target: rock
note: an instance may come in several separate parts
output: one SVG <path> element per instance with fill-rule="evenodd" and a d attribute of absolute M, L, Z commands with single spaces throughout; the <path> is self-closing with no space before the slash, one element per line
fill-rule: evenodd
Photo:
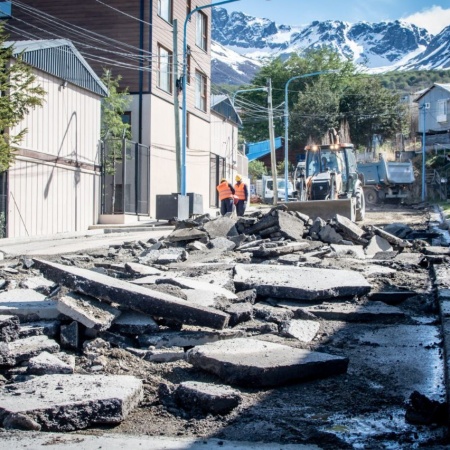
<path fill-rule="evenodd" d="M 2 315 L 9 314 L 18 316 L 21 322 L 33 321 L 43 319 L 54 319 L 58 318 L 60 314 L 57 308 L 57 302 L 53 300 L 48 300 L 45 295 L 39 293 L 32 289 L 15 289 L 0 293 L 0 314 Z"/>
<path fill-rule="evenodd" d="M 46 375 L 21 383 L 7 385 L 0 392 L 0 420 L 3 426 L 7 423 L 18 423 L 11 416 L 17 414 L 25 415 L 29 420 L 39 423 L 42 431 L 68 432 L 96 425 L 112 425 L 121 423 L 137 405 L 143 396 L 142 381 L 132 376 L 123 376 L 85 375 L 76 374 L 68 375 L 59 374 L 57 375 Z"/>
<path fill-rule="evenodd" d="M 348 359 L 317 352 L 294 348 L 284 345 L 253 339 L 241 338 L 195 347 L 187 352 L 186 357 L 187 361 L 195 367 L 213 373 L 229 384 L 257 388 L 264 388 L 278 386 L 288 383 L 297 382 L 341 374 L 346 372 L 348 364 Z"/>
<path fill-rule="evenodd" d="M 150 316 L 140 313 L 132 311 L 126 311 L 121 314 L 117 319 L 115 319 L 111 327 L 111 332 L 117 332 L 130 335 L 137 335 L 146 334 L 159 331 L 159 326 L 154 319 Z"/>
<path fill-rule="evenodd" d="M 79 331 L 78 322 L 74 321 L 68 325 L 61 325 L 60 336 L 61 347 L 72 350 L 77 350 L 79 347 Z"/>
<path fill-rule="evenodd" d="M 239 392 L 227 386 L 216 385 L 207 383 L 189 381 L 183 382 L 176 388 L 174 394 L 176 401 L 183 409 L 191 411 L 201 411 L 206 414 L 219 415 L 226 415 L 239 405 L 242 399 Z"/>
<path fill-rule="evenodd" d="M 309 343 L 314 339 L 318 332 L 320 328 L 320 323 L 316 321 L 306 320 L 291 320 L 281 325 L 281 331 L 280 329 L 282 335 L 296 339 L 302 342 Z"/>
<path fill-rule="evenodd" d="M 74 372 L 73 366 L 62 361 L 56 356 L 47 352 L 43 352 L 37 356 L 30 359 L 28 365 L 28 372 L 35 375 L 54 374 L 70 374 Z"/>
<path fill-rule="evenodd" d="M 17 316 L 8 315 L 0 316 L 0 342 L 5 342 L 7 343 L 15 340 L 19 338 L 19 328 L 20 330 L 19 320 Z"/>
<path fill-rule="evenodd" d="M 252 304 L 248 303 L 237 303 L 229 306 L 225 309 L 225 312 L 230 315 L 229 327 L 233 327 L 239 323 L 248 321 L 252 319 L 253 315 L 253 308 Z"/>
<path fill-rule="evenodd" d="M 370 239 L 370 240 L 368 245 L 366 246 L 365 250 L 365 254 L 370 257 L 375 255 L 380 252 L 389 252 L 393 251 L 393 249 L 389 242 L 385 239 L 380 236 L 376 235 Z"/>
<path fill-rule="evenodd" d="M 269 322 L 273 322 L 279 324 L 281 324 L 293 318 L 295 314 L 291 311 L 283 308 L 278 308 L 270 306 L 265 304 L 258 303 L 253 306 L 253 311 L 256 318 Z"/>
<path fill-rule="evenodd" d="M 328 243 L 336 243 L 336 244 L 342 241 L 343 240 L 343 236 L 336 231 L 332 226 L 328 225 L 327 225 L 322 228 L 318 234 L 319 236 L 321 241 Z"/>
<path fill-rule="evenodd" d="M 226 238 L 222 237 L 218 237 L 210 240 L 209 246 L 214 249 L 218 249 L 226 251 L 232 251 L 236 246 L 236 244 L 232 241 Z"/>
<path fill-rule="evenodd" d="M 234 280 L 238 290 L 255 289 L 260 296 L 301 300 L 314 300 L 343 297 L 361 296 L 367 294 L 372 287 L 361 274 L 355 271 L 332 269 L 320 269 L 304 267 L 300 268 L 288 266 L 277 266 L 249 264 L 237 264 L 235 268 L 235 275 Z"/>
<path fill-rule="evenodd" d="M 211 239 L 222 237 L 230 237 L 237 236 L 238 234 L 235 224 L 237 224 L 235 220 L 228 217 L 220 217 L 210 221 L 204 225 L 204 229 L 207 233 Z"/>

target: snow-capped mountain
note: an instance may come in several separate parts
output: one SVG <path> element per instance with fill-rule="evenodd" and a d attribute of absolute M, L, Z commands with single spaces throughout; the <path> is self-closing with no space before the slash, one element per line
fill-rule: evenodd
<path fill-rule="evenodd" d="M 240 12 L 229 13 L 223 8 L 214 8 L 212 14 L 212 38 L 214 42 L 212 49 L 212 75 L 214 83 L 247 84 L 268 57 L 287 57 L 294 52 L 298 53 L 308 49 L 328 46 L 334 49 L 343 57 L 365 66 L 369 72 L 383 72 L 396 69 L 405 70 L 434 69 L 450 67 L 450 26 L 434 37 L 426 30 L 406 22 L 396 21 L 375 23 L 361 22 L 355 24 L 339 21 L 315 21 L 305 26 L 277 25 L 274 21 L 252 17 Z"/>

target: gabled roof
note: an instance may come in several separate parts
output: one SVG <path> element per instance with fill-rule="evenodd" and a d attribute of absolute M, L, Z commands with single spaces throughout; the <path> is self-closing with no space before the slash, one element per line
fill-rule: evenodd
<path fill-rule="evenodd" d="M 58 39 L 54 40 L 41 40 L 13 41 L 5 42 L 4 46 L 13 46 L 13 55 L 16 57 L 23 52 L 22 59 L 28 64 L 38 69 L 102 96 L 108 96 L 108 91 L 106 87 L 94 71 L 75 47 L 71 41 L 64 39 Z"/>
<path fill-rule="evenodd" d="M 216 113 L 242 127 L 242 121 L 237 111 L 231 101 L 228 95 L 222 94 L 212 94 L 211 97 L 211 105 L 210 109 Z"/>
<path fill-rule="evenodd" d="M 414 102 L 419 102 L 420 98 L 421 99 L 433 89 L 436 87 L 439 87 L 446 91 L 448 91 L 450 94 L 450 84 L 445 84 L 435 83 L 430 87 L 422 91 L 420 91 L 420 93 L 416 99 L 415 98 Z"/>

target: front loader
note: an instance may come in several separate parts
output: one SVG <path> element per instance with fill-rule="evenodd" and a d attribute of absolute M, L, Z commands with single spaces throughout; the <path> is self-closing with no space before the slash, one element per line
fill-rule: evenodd
<path fill-rule="evenodd" d="M 298 201 L 285 203 L 288 210 L 301 212 L 312 218 L 320 217 L 325 220 L 332 219 L 337 213 L 354 221 L 363 221 L 365 214 L 365 202 L 362 184 L 358 176 L 356 157 L 353 144 L 343 143 L 306 147 L 306 165 L 295 171 L 294 178 L 296 185 Z"/>

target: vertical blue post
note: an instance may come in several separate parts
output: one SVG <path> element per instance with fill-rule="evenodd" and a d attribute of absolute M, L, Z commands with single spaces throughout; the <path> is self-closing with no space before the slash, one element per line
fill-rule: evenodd
<path fill-rule="evenodd" d="M 422 193 L 421 197 L 422 201 L 425 201 L 426 191 L 426 136 L 425 132 L 426 128 L 426 112 L 425 103 L 423 103 L 421 107 L 422 108 L 423 118 L 423 122 L 422 145 Z"/>

